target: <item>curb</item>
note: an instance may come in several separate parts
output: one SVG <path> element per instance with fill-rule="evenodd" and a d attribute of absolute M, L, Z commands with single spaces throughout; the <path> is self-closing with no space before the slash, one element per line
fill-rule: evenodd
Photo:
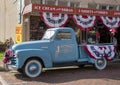
<path fill-rule="evenodd" d="M 2 85 L 8 85 L 8 84 L 0 75 L 0 81 Z"/>

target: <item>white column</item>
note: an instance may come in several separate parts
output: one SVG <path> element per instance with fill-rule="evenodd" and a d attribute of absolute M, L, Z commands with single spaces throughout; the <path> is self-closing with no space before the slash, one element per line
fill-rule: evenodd
<path fill-rule="evenodd" d="M 96 9 L 99 9 L 100 5 L 98 3 Z"/>
<path fill-rule="evenodd" d="M 82 2 L 79 2 L 79 7 L 82 7 L 82 3 L 81 5 Z"/>
<path fill-rule="evenodd" d="M 107 5 L 107 10 L 109 10 L 109 5 Z"/>
<path fill-rule="evenodd" d="M 58 0 L 55 0 L 55 5 L 58 6 Z"/>
<path fill-rule="evenodd" d="M 70 7 L 70 3 L 71 5 L 70 0 L 67 2 L 67 6 Z"/>
<path fill-rule="evenodd" d="M 45 4 L 45 0 L 42 0 L 42 4 Z"/>
<path fill-rule="evenodd" d="M 119 4 L 116 9 L 117 11 L 120 10 L 119 8 L 120 8 Z"/>

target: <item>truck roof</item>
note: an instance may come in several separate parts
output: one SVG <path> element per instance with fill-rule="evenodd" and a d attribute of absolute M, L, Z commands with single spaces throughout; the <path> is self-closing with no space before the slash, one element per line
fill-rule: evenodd
<path fill-rule="evenodd" d="M 64 29 L 68 29 L 72 30 L 72 28 L 68 27 L 59 27 L 55 28 L 51 28 L 47 30 L 53 30 Z"/>

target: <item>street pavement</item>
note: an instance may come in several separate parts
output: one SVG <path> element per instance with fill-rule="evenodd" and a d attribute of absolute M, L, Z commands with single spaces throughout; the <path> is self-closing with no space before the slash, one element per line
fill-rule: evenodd
<path fill-rule="evenodd" d="M 4 69 L 0 70 L 0 83 L 1 81 L 0 85 L 120 85 L 120 63 L 110 63 L 106 68 L 106 69 L 100 71 L 96 70 L 91 66 L 87 66 L 83 68 L 73 67 L 58 69 L 54 69 L 48 70 L 42 73 L 39 77 L 35 78 L 29 78 L 24 75 L 19 73 L 16 71 L 5 71 Z"/>

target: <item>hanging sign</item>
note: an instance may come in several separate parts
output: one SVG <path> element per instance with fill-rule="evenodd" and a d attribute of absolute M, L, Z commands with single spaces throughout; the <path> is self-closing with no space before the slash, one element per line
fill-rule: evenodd
<path fill-rule="evenodd" d="M 95 16 L 89 16 L 77 15 L 73 15 L 73 19 L 75 23 L 81 30 L 86 30 L 84 31 L 89 30 L 94 26 L 96 18 Z"/>
<path fill-rule="evenodd" d="M 43 5 L 37 4 L 33 4 L 32 6 L 32 10 L 36 10 L 40 12 L 49 12 L 62 13 L 66 13 L 73 14 L 74 12 L 74 8 L 69 7 L 57 6 L 53 6 Z"/>
<path fill-rule="evenodd" d="M 68 20 L 68 15 L 67 14 L 63 14 L 59 13 L 60 14 L 56 13 L 48 13 L 44 12 L 44 14 L 43 12 L 41 16 L 45 24 L 49 27 L 63 27 L 66 23 Z"/>
<path fill-rule="evenodd" d="M 20 24 L 16 25 L 16 29 L 15 33 L 16 31 L 16 35 L 15 39 L 17 43 L 23 42 L 22 41 L 22 26 L 23 25 Z"/>
<path fill-rule="evenodd" d="M 120 11 L 116 11 L 106 10 L 100 10 L 96 9 L 84 8 L 76 8 L 75 11 L 76 9 L 76 14 L 87 15 L 100 16 L 112 16 L 110 17 L 116 16 L 120 17 Z"/>
<path fill-rule="evenodd" d="M 120 17 L 120 11 L 105 10 L 96 9 L 84 8 L 76 8 L 70 7 L 56 6 L 43 5 L 39 4 L 32 4 L 32 8 L 31 6 L 29 6 L 29 10 L 33 11 L 46 12 L 62 13 L 73 14 L 87 15 L 98 16 L 112 16 L 110 17 L 116 16 Z M 28 8 L 26 5 L 25 9 L 27 7 Z"/>

